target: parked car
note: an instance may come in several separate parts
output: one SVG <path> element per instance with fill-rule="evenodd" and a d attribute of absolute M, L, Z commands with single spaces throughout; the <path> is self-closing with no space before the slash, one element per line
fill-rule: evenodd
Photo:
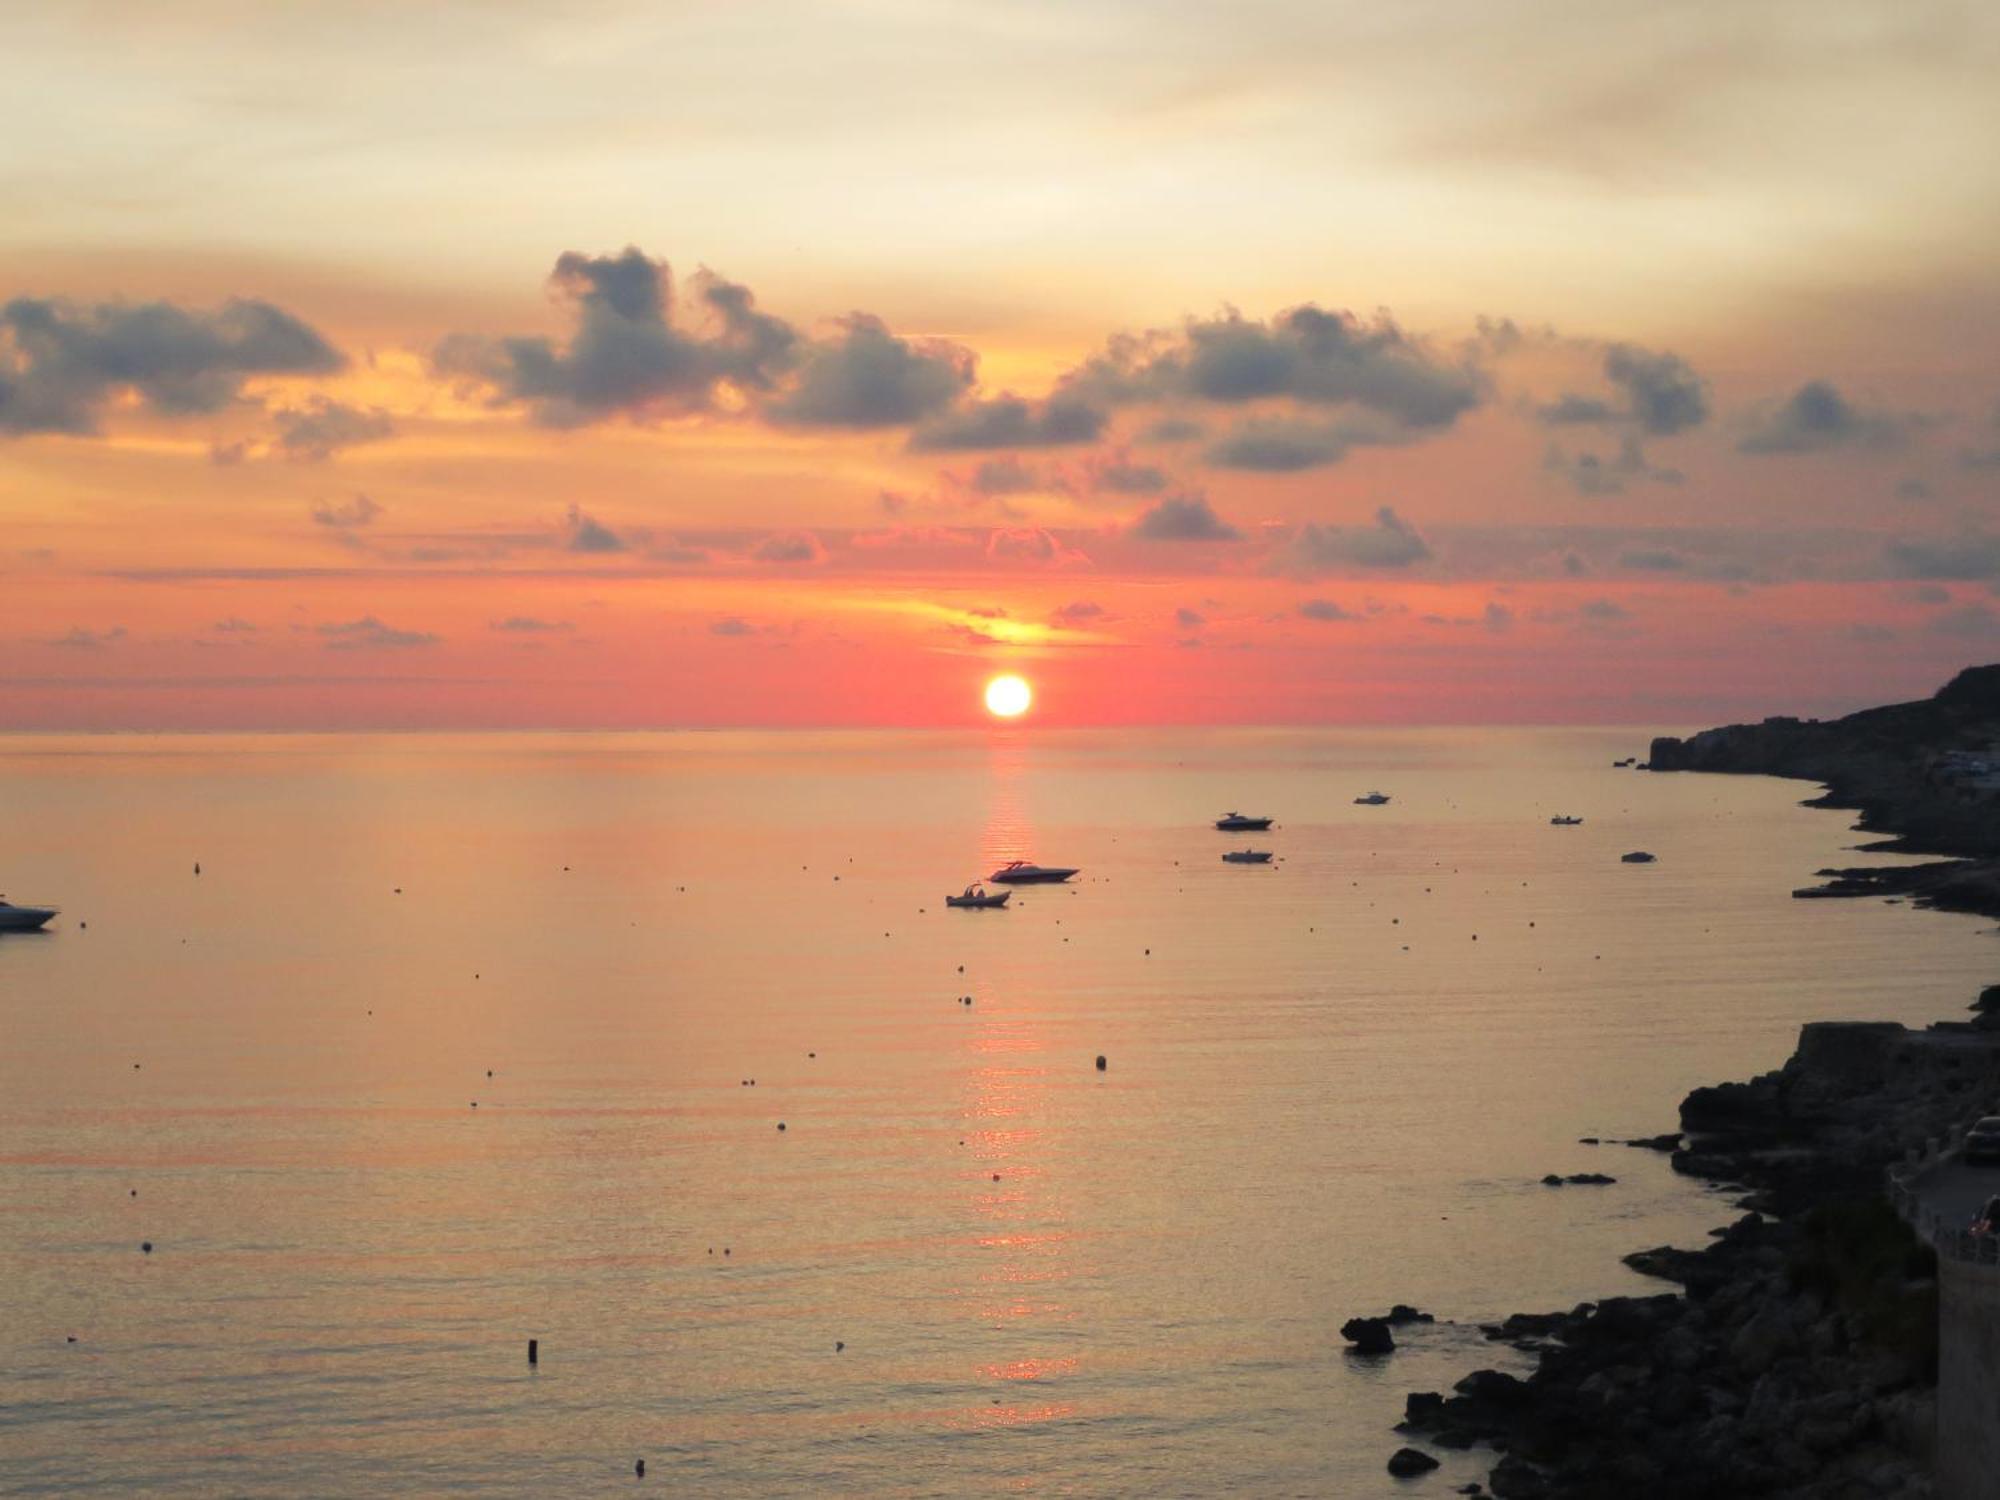
<path fill-rule="evenodd" d="M 2000 1115 L 1982 1117 L 1969 1130 L 1962 1145 L 1961 1158 L 1966 1165 L 2000 1165 Z"/>

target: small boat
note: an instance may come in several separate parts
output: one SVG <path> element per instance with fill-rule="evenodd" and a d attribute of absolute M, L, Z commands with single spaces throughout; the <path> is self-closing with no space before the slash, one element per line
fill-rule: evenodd
<path fill-rule="evenodd" d="M 1269 829 L 1273 820 L 1269 817 L 1255 817 L 1231 811 L 1214 822 L 1214 828 L 1219 831 L 1264 831 Z"/>
<path fill-rule="evenodd" d="M 1079 872 L 1076 868 L 1045 867 L 1017 859 L 1007 863 L 987 877 L 990 881 L 1003 884 L 1061 883 L 1066 881 Z"/>
<path fill-rule="evenodd" d="M 15 905 L 0 896 L 0 932 L 27 932 L 39 930 L 57 914 L 57 909 Z"/>
<path fill-rule="evenodd" d="M 1272 851 L 1245 850 L 1225 852 L 1221 857 L 1224 862 L 1243 864 L 1266 864 L 1273 858 Z"/>
<path fill-rule="evenodd" d="M 1621 856 L 1621 862 L 1631 864 L 1641 864 L 1655 862 L 1657 857 L 1648 851 L 1632 851 Z"/>
<path fill-rule="evenodd" d="M 983 885 L 976 884 L 968 887 L 961 895 L 947 895 L 945 902 L 948 907 L 975 909 L 991 909 L 1004 908 L 1012 895 L 1011 889 L 989 895 Z"/>
<path fill-rule="evenodd" d="M 1356 805 L 1378 806 L 1388 804 L 1392 799 L 1388 796 L 1377 791 L 1373 791 L 1367 795 L 1353 799 Z"/>
<path fill-rule="evenodd" d="M 1550 825 L 1555 826 L 1574 826 L 1581 825 L 1585 820 L 1579 816 L 1556 815 L 1550 819 Z"/>

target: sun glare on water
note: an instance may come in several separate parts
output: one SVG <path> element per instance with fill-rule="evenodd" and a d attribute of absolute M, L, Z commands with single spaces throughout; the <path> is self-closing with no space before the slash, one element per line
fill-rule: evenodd
<path fill-rule="evenodd" d="M 992 678 L 986 685 L 984 699 L 988 711 L 997 717 L 1009 719 L 1022 715 L 1031 706 L 1033 694 L 1029 683 L 1018 675 L 1006 674 Z"/>

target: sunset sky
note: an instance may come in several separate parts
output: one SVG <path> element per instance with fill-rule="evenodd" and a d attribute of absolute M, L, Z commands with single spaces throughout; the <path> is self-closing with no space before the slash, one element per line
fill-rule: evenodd
<path fill-rule="evenodd" d="M 975 723 L 995 671 L 1031 679 L 1040 723 L 1701 722 L 1920 695 L 2000 642 L 2000 11 L 1978 3 L 1446 3 L 857 0 L 575 4 L 73 0 L 0 17 L 13 120 L 0 149 L 0 729 Z"/>

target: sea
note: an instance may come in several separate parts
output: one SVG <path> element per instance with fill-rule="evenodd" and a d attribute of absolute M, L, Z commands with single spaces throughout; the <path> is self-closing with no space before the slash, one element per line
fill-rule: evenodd
<path fill-rule="evenodd" d="M 1995 973 L 1991 924 L 1882 901 L 1793 901 L 1818 867 L 1857 862 L 1848 814 L 1802 809 L 1808 784 L 1621 769 L 1652 728 L 1064 732 L 1012 726 L 987 732 L 0 736 L 0 892 L 63 908 L 46 935 L 0 938 L 0 1494 L 21 1495 L 1379 1496 L 1445 1492 L 1483 1475 L 1492 1455 L 1454 1453 L 1414 1487 L 1386 1476 L 1406 1395 L 1519 1359 L 1479 1330 L 1509 1313 L 1662 1289 L 1619 1263 L 1634 1248 L 1698 1243 L 1738 1210 L 1627 1139 L 1672 1130 L 1686 1090 L 1780 1065 L 1808 1019 L 1953 1017 Z M 947 910 L 943 897 L 1014 857 L 1079 867 L 1068 885 L 1021 889 L 1005 911 Z M 1340 1325 L 1402 1302 L 1431 1313 L 1382 1358 L 1350 1355 Z M 1232 808 L 1277 819 L 1265 835 L 1213 831 Z M 1612 1184 L 1543 1186 L 1548 1173 L 1605 1172 Z M 1268 867 L 1221 861 L 1246 844 L 1275 853 Z"/>

